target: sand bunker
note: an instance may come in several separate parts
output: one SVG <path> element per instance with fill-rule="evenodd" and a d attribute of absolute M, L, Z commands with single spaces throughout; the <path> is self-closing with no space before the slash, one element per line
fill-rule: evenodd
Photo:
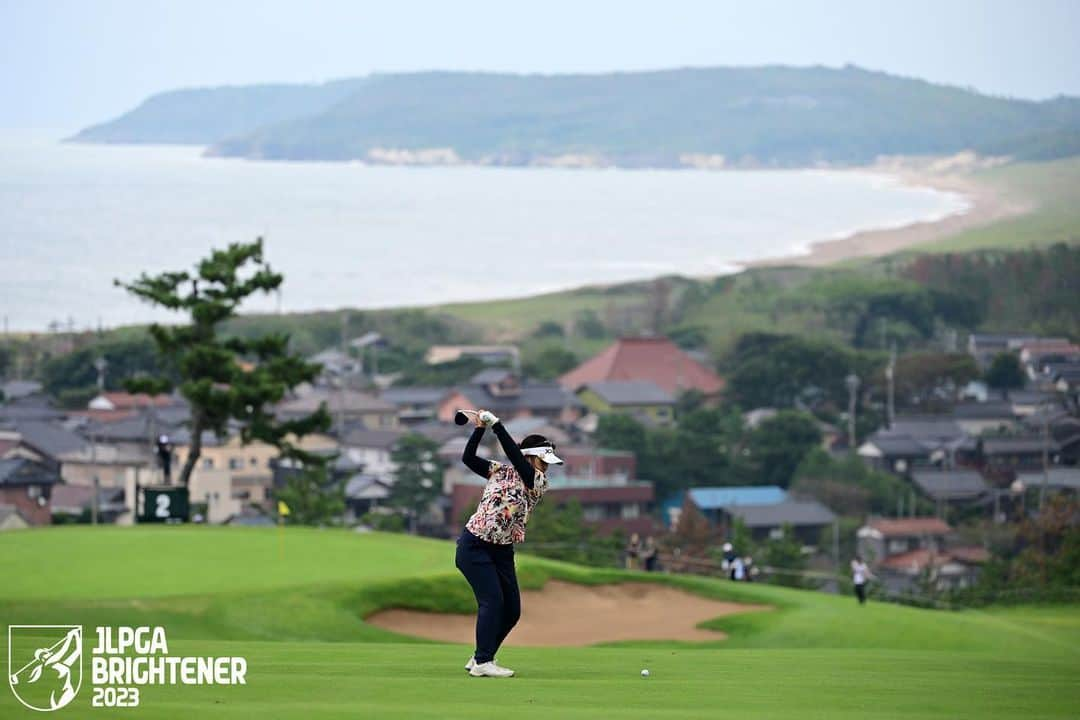
<path fill-rule="evenodd" d="M 769 606 L 740 604 L 710 600 L 677 589 L 650 583 L 628 583 L 613 585 L 585 586 L 550 580 L 540 591 L 525 591 L 522 598 L 523 616 L 508 640 L 511 645 L 530 646 L 580 646 L 613 641 L 648 640 L 714 641 L 726 637 L 722 632 L 699 629 L 694 626 L 708 619 L 739 613 L 770 610 Z M 393 609 L 378 612 L 365 619 L 369 623 L 398 633 L 440 641 L 473 644 L 475 635 L 475 616 Z"/>

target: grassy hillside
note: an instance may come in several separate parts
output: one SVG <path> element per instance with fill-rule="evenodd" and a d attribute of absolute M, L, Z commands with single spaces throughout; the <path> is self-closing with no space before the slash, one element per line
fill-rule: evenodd
<path fill-rule="evenodd" d="M 0 535 L 5 582 L 0 589 L 0 615 L 5 623 L 165 624 L 172 654 L 244 655 L 250 664 L 247 687 L 145 687 L 139 717 L 173 717 L 181 713 L 222 719 L 266 714 L 276 717 L 474 717 L 478 705 L 513 706 L 514 717 L 602 718 L 617 704 L 622 718 L 715 717 L 720 708 L 736 717 L 866 717 L 943 718 L 966 717 L 1074 717 L 1080 710 L 1080 691 L 1073 679 L 1080 668 L 1080 612 L 1074 607 L 1046 607 L 948 613 L 873 603 L 860 609 L 851 598 L 715 580 L 588 569 L 526 557 L 518 558 L 522 584 L 536 588 L 552 577 L 583 583 L 615 582 L 629 578 L 669 583 L 713 598 L 771 604 L 776 610 L 712 621 L 731 635 L 717 643 L 626 643 L 600 648 L 533 649 L 507 645 L 499 661 L 520 670 L 511 687 L 465 677 L 461 667 L 469 648 L 412 641 L 364 624 L 362 617 L 384 606 L 470 613 L 474 604 L 469 589 L 452 568 L 453 544 L 399 536 L 288 528 L 281 560 L 276 530 L 219 528 L 78 528 L 10 532 Z M 94 717 L 85 691 L 66 714 Z M 0 692 L 0 716 L 18 717 L 12 695 Z M 646 680 L 638 675 L 644 666 L 653 674 Z"/>
<path fill-rule="evenodd" d="M 294 85 L 274 84 L 240 87 L 221 87 L 171 91 L 154 95 L 132 110 L 115 119 L 83 129 L 70 140 L 77 142 L 97 143 L 154 144 L 184 144 L 207 145 L 230 137 L 246 135 L 267 124 L 273 124 L 324 111 L 333 104 L 353 93 L 364 83 L 363 79 L 353 79 L 314 85 Z"/>
<path fill-rule="evenodd" d="M 984 171 L 978 175 L 977 181 L 997 190 L 1002 196 L 1022 198 L 1037 205 L 1033 211 L 1017 217 L 997 222 L 985 227 L 967 230 L 945 240 L 914 248 L 914 252 L 956 252 L 980 249 L 1022 249 L 1046 246 L 1061 242 L 1075 244 L 1080 243 L 1080 157 L 1049 162 L 1012 164 Z"/>
<path fill-rule="evenodd" d="M 565 156 L 624 166 L 677 166 L 689 163 L 685 155 L 707 155 L 730 166 L 813 166 L 822 163 L 863 164 L 880 155 L 950 153 L 968 149 L 1020 156 L 1071 153 L 1080 134 L 1080 101 L 1070 98 L 1034 102 L 981 95 L 973 91 L 846 66 L 842 68 L 769 66 L 752 68 L 698 68 L 591 75 L 523 75 L 453 72 L 385 74 L 323 86 L 276 86 L 179 91 L 158 96 L 118 120 L 81 133 L 80 138 L 123 142 L 129 136 L 144 142 L 158 126 L 163 137 L 173 138 L 185 124 L 197 138 L 217 133 L 211 153 L 262 159 L 309 160 L 379 160 L 378 151 L 450 149 L 458 161 L 508 165 L 543 163 Z M 260 109 L 258 127 L 236 128 L 237 108 Z"/>

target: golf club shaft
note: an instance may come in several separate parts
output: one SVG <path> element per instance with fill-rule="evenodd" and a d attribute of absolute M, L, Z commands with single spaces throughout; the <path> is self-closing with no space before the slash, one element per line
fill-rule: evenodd
<path fill-rule="evenodd" d="M 11 679 L 15 679 L 23 672 L 40 661 L 36 659 L 25 664 L 22 668 L 11 675 Z M 65 637 L 58 641 L 48 648 L 48 651 L 53 651 L 67 639 L 67 634 Z"/>

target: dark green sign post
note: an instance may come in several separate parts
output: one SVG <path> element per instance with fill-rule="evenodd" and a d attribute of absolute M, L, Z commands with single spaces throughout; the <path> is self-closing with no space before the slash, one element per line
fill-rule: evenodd
<path fill-rule="evenodd" d="M 188 488 L 175 486 L 147 486 L 140 489 L 137 518 L 139 523 L 168 523 L 187 522 L 189 518 L 189 493 Z"/>

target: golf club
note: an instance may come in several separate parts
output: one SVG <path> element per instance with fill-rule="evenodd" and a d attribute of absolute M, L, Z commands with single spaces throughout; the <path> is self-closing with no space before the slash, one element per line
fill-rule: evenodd
<path fill-rule="evenodd" d="M 10 681 L 12 685 L 16 685 L 19 683 L 18 676 L 32 666 L 41 662 L 36 658 L 25 664 L 21 669 L 10 675 Z M 56 650 L 67 638 L 66 636 L 47 649 L 50 653 Z"/>
<path fill-rule="evenodd" d="M 458 409 L 455 413 L 454 420 L 455 424 L 462 426 L 466 425 L 469 421 L 469 415 L 476 417 L 479 413 L 475 411 Z"/>

